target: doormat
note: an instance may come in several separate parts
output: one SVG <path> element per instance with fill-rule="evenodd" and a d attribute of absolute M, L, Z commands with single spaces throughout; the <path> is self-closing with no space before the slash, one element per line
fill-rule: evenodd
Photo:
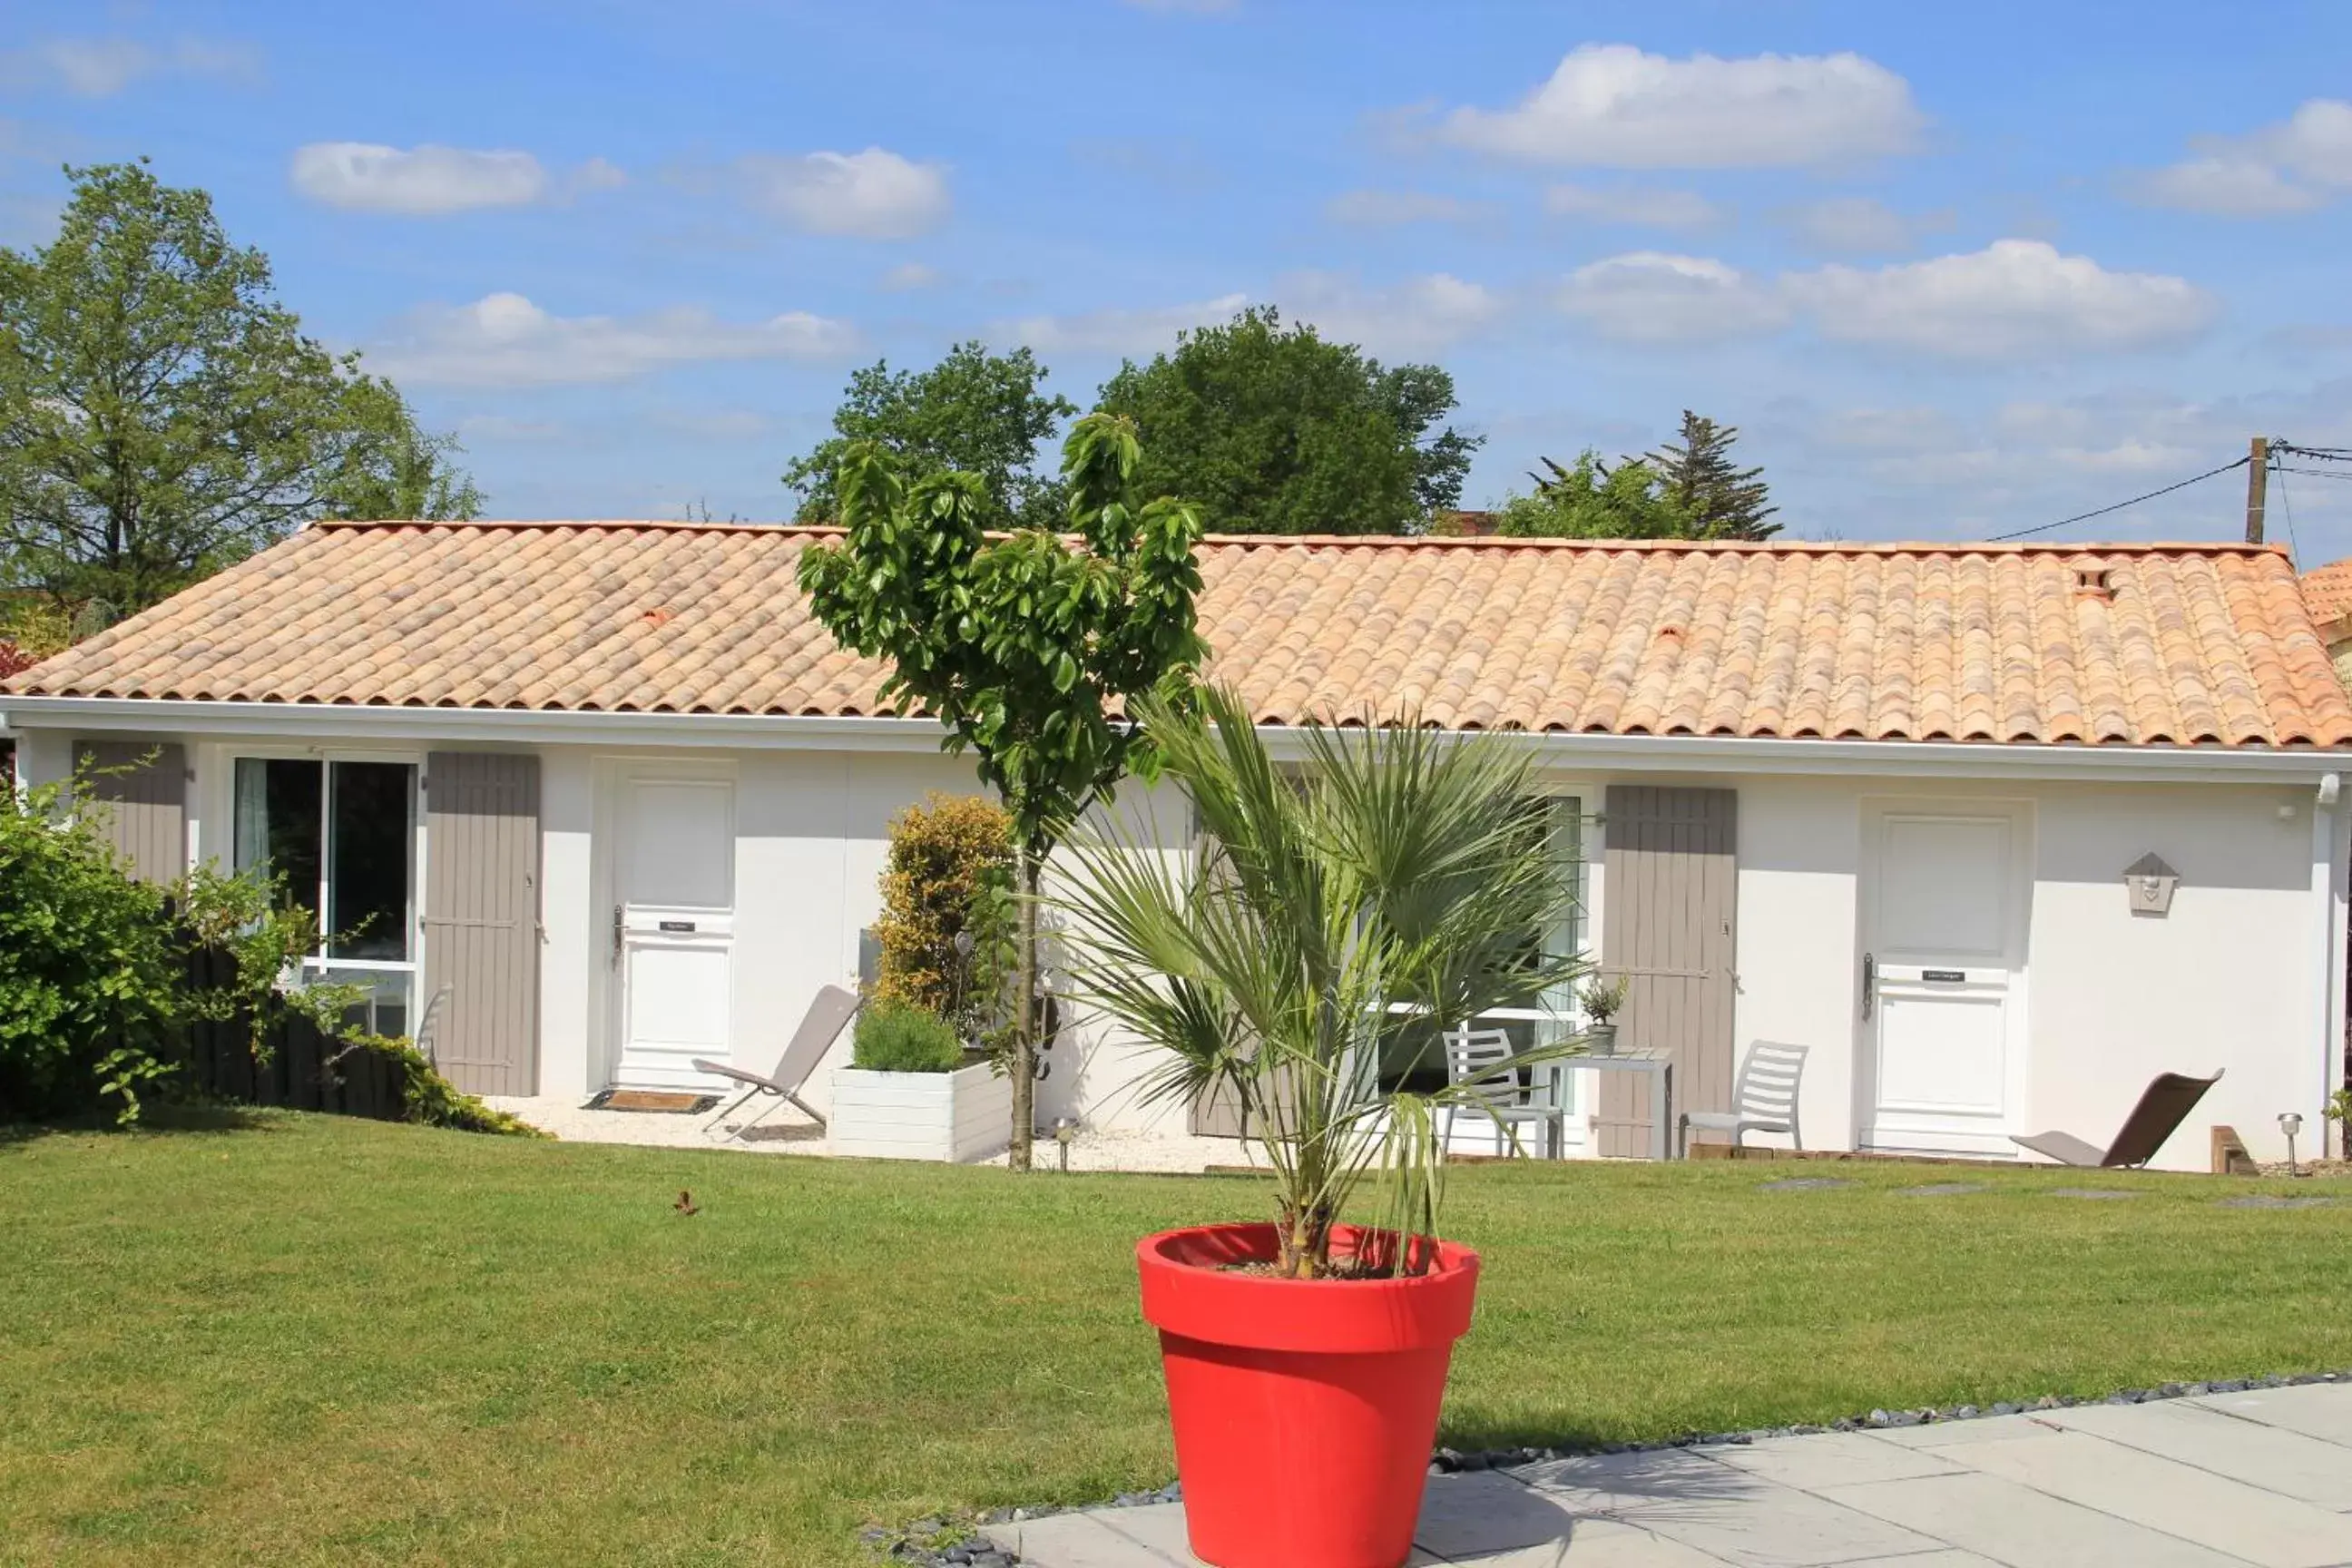
<path fill-rule="evenodd" d="M 608 1089 L 596 1094 L 583 1109 L 622 1111 L 696 1115 L 707 1112 L 717 1106 L 720 1097 L 713 1094 L 629 1089 Z"/>

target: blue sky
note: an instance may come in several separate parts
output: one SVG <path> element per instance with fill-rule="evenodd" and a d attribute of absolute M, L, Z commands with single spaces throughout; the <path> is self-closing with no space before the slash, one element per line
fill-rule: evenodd
<path fill-rule="evenodd" d="M 57 164 L 150 154 L 164 180 L 209 188 L 233 237 L 265 248 L 311 331 L 395 376 L 431 423 L 459 432 L 495 513 L 516 516 L 788 515 L 782 468 L 815 441 L 855 365 L 926 363 L 960 338 L 1032 344 L 1082 405 L 1123 356 L 1169 346 L 1179 328 L 1268 301 L 1389 359 L 1432 359 L 1455 374 L 1462 425 L 1486 436 L 1465 502 L 1496 500 L 1541 456 L 1654 446 L 1687 405 L 1741 426 L 1795 536 L 1964 538 L 2032 527 L 2227 462 L 2253 433 L 2352 448 L 2352 6 L 2261 5 L 2228 19 L 2210 5 L 1423 4 L 1066 0 L 1059 4 L 412 4 L 394 11 L 296 5 L 100 6 L 16 0 L 0 22 L 0 244 L 39 243 L 64 189 Z M 2242 474 L 2051 536 L 2231 538 L 2241 526 Z M 2352 484 L 2290 473 L 2272 521 L 2312 562 L 2352 552 Z"/>

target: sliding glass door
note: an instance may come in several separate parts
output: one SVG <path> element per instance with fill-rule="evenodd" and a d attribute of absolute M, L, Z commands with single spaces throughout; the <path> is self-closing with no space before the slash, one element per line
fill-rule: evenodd
<path fill-rule="evenodd" d="M 335 760 L 238 757 L 234 774 L 234 863 L 239 870 L 264 868 L 281 879 L 281 897 L 310 913 L 322 934 L 319 948 L 303 961 L 303 982 L 359 984 L 368 994 L 350 1021 L 376 1034 L 405 1035 L 413 1026 L 417 964 L 415 906 L 416 767 L 409 763 Z"/>

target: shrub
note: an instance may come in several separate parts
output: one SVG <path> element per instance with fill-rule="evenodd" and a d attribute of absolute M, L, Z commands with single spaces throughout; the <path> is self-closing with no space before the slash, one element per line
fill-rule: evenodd
<path fill-rule="evenodd" d="M 407 1038 L 359 1035 L 345 1038 L 345 1048 L 387 1058 L 398 1068 L 403 1079 L 403 1119 L 408 1122 L 470 1131 L 546 1139 L 552 1136 L 508 1112 L 498 1110 L 451 1085 Z"/>
<path fill-rule="evenodd" d="M 79 1113 L 114 1099 L 121 1120 L 136 1118 L 139 1088 L 172 1073 L 174 1028 L 184 1014 L 184 962 L 163 889 L 129 879 L 93 822 L 64 814 L 62 790 L 52 784 L 15 792 L 0 789 L 0 1114 L 34 1118 Z"/>
<path fill-rule="evenodd" d="M 1007 983 L 1014 963 L 1013 852 L 1008 814 L 988 799 L 933 793 L 892 821 L 888 863 L 882 882 L 884 912 L 876 931 L 881 944 L 881 966 L 873 999 L 902 1003 L 934 1015 L 968 1038 L 981 1039 L 1003 1020 Z"/>
<path fill-rule="evenodd" d="M 899 1000 L 871 1001 L 858 1017 L 854 1037 L 853 1066 L 866 1070 L 904 1072 L 948 1072 L 963 1065 L 965 1051 L 952 1026 L 935 1014 Z"/>

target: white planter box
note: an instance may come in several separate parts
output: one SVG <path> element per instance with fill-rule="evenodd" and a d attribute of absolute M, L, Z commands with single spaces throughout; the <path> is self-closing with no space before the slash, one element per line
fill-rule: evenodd
<path fill-rule="evenodd" d="M 828 1138 L 830 1151 L 836 1154 L 959 1163 L 985 1158 L 1009 1146 L 1012 1107 L 1011 1080 L 982 1063 L 947 1073 L 885 1072 L 846 1068 L 835 1070 Z"/>

